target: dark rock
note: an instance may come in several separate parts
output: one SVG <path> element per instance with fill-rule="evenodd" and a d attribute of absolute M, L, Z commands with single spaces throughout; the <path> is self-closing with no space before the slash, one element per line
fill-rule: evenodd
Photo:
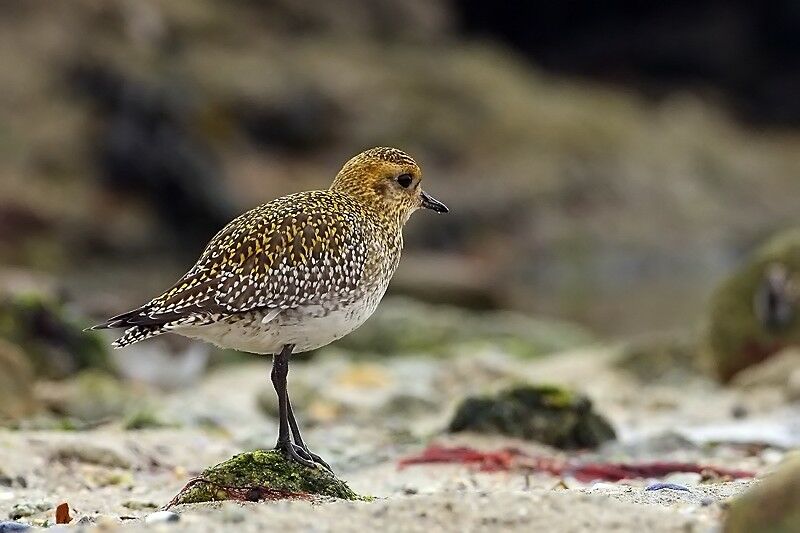
<path fill-rule="evenodd" d="M 97 150 L 95 155 L 103 183 L 110 189 L 123 195 L 135 195 L 149 201 L 166 226 L 174 232 L 181 244 L 189 246 L 202 244 L 234 215 L 233 203 L 222 185 L 220 165 L 210 143 L 205 140 L 196 126 L 203 112 L 203 105 L 187 97 L 188 91 L 179 85 L 152 82 L 127 75 L 106 64 L 84 62 L 75 66 L 69 74 L 69 81 L 74 88 L 93 102 L 102 125 L 92 146 Z"/>
<path fill-rule="evenodd" d="M 764 479 L 757 485 L 733 500 L 730 504 L 723 529 L 723 533 L 748 533 L 754 531 L 761 531 L 773 533 L 792 533 L 800 531 L 800 457 L 794 456 L 788 460 L 774 473 Z"/>
<path fill-rule="evenodd" d="M 272 499 L 310 498 L 316 496 L 353 500 L 365 499 L 352 491 L 346 484 L 324 468 L 309 468 L 286 459 L 281 452 L 258 450 L 237 455 L 226 461 L 205 470 L 196 478 L 189 482 L 173 500 L 170 505 L 226 500 L 254 501 Z"/>
<path fill-rule="evenodd" d="M 60 379 L 86 368 L 110 370 L 107 344 L 97 332 L 82 330 L 87 325 L 84 321 L 74 315 L 60 302 L 53 298 L 33 293 L 11 296 L 0 299 L 0 336 L 19 346 L 29 359 L 37 376 Z"/>
<path fill-rule="evenodd" d="M 785 348 L 800 345 L 800 258 L 800 230 L 792 230 L 778 235 L 757 251 L 749 261 L 718 288 L 712 298 L 709 316 L 708 340 L 710 359 L 719 378 L 725 382 L 744 369 L 764 361 Z M 778 284 L 778 276 L 783 280 Z"/>
<path fill-rule="evenodd" d="M 0 376 L 0 419 L 17 419 L 31 414 L 37 409 L 33 391 L 34 376 L 32 366 L 21 349 L 13 344 L 0 339 Z"/>
<path fill-rule="evenodd" d="M 604 417 L 593 410 L 591 401 L 587 398 L 558 387 L 542 385 L 538 386 L 522 385 L 507 389 L 494 396 L 468 397 L 460 404 L 449 426 L 450 432 L 471 431 L 483 433 L 496 433 L 540 442 L 564 449 L 593 448 L 616 437 L 614 430 Z"/>

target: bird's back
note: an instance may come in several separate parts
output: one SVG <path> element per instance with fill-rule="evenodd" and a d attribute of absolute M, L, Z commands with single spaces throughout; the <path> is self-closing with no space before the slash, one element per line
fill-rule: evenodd
<path fill-rule="evenodd" d="M 292 194 L 269 202 L 239 216 L 213 237 L 194 266 L 169 290 L 137 309 L 110 319 L 99 327 L 124 327 L 128 328 L 114 346 L 121 347 L 167 331 L 180 331 L 216 323 L 236 321 L 241 317 L 257 317 L 265 323 L 283 313 L 293 316 L 301 315 L 306 308 L 326 312 L 348 307 L 367 296 L 380 298 L 397 264 L 402 243 L 400 229 L 386 228 L 359 203 L 346 195 L 329 189 Z"/>

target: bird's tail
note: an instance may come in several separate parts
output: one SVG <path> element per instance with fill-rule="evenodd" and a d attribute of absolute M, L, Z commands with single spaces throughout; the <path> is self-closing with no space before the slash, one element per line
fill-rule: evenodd
<path fill-rule="evenodd" d="M 167 332 L 168 328 L 161 326 L 135 326 L 127 329 L 122 336 L 112 343 L 112 347 L 116 349 L 125 347 L 133 344 L 162 334 Z"/>

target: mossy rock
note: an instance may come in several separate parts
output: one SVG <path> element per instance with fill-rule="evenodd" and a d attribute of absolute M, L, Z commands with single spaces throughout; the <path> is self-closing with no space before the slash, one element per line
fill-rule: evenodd
<path fill-rule="evenodd" d="M 518 385 L 491 396 L 467 397 L 459 406 L 449 426 L 450 432 L 469 431 L 492 434 L 500 434 L 539 442 L 563 449 L 594 448 L 605 442 L 617 438 L 614 429 L 604 417 L 594 411 L 590 400 L 586 397 L 556 386 L 542 385 Z"/>
<path fill-rule="evenodd" d="M 87 324 L 77 318 L 60 302 L 52 298 L 33 293 L 9 296 L 0 299 L 0 336 L 19 346 L 30 360 L 37 376 L 56 379 L 60 379 L 84 369 L 91 368 L 110 371 L 111 367 L 107 343 L 97 332 L 83 331 Z"/>
<path fill-rule="evenodd" d="M 143 409 L 144 401 L 140 392 L 129 384 L 106 372 L 95 370 L 85 370 L 65 380 L 44 382 L 39 383 L 36 389 L 38 398 L 45 409 L 53 414 L 75 422 L 77 427 L 98 423 L 131 415 Z"/>
<path fill-rule="evenodd" d="M 756 531 L 766 533 L 794 533 L 800 531 L 800 455 L 795 455 L 789 459 L 773 474 L 766 478 L 757 485 L 732 501 L 729 508 L 723 529 L 723 533 L 747 533 Z"/>
<path fill-rule="evenodd" d="M 255 501 L 267 499 L 284 499 L 318 497 L 324 497 L 351 500 L 362 500 L 369 499 L 358 495 L 333 474 L 322 468 L 310 468 L 286 459 L 282 452 L 257 450 L 240 454 L 205 470 L 185 486 L 169 505 L 173 505 L 228 500 Z"/>
<path fill-rule="evenodd" d="M 707 341 L 710 360 L 719 378 L 726 382 L 741 370 L 766 359 L 786 347 L 800 346 L 800 228 L 780 234 L 755 253 L 748 263 L 724 282 L 715 292 L 711 301 Z M 787 312 L 778 323 L 772 323 L 759 313 L 758 301 L 762 298 L 769 275 L 776 269 L 782 270 L 788 281 L 786 298 Z"/>
<path fill-rule="evenodd" d="M 525 357 L 532 357 L 585 345 L 592 342 L 592 336 L 580 327 L 560 321 L 535 319 L 517 313 L 489 311 L 479 312 L 450 306 L 429 304 L 402 297 L 396 297 L 385 300 L 376 312 L 362 327 L 337 342 L 335 346 L 358 353 L 386 355 L 414 353 L 443 356 L 460 354 L 465 346 L 488 344 L 498 346 L 509 353 Z"/>
<path fill-rule="evenodd" d="M 15 420 L 32 414 L 36 409 L 36 403 L 33 391 L 34 374 L 29 361 L 18 347 L 11 343 L 0 339 L 0 385 L 0 421 Z"/>

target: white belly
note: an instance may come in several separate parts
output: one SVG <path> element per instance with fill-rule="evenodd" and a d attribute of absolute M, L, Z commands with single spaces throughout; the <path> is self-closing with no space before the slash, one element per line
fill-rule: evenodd
<path fill-rule="evenodd" d="M 327 311 L 321 305 L 287 310 L 273 317 L 260 312 L 253 312 L 235 316 L 209 325 L 177 328 L 173 331 L 182 335 L 207 341 L 221 347 L 259 354 L 278 354 L 286 344 L 296 345 L 292 353 L 299 353 L 316 349 L 341 338 L 354 330 L 364 323 L 375 310 L 385 291 L 380 291 L 339 309 Z"/>

